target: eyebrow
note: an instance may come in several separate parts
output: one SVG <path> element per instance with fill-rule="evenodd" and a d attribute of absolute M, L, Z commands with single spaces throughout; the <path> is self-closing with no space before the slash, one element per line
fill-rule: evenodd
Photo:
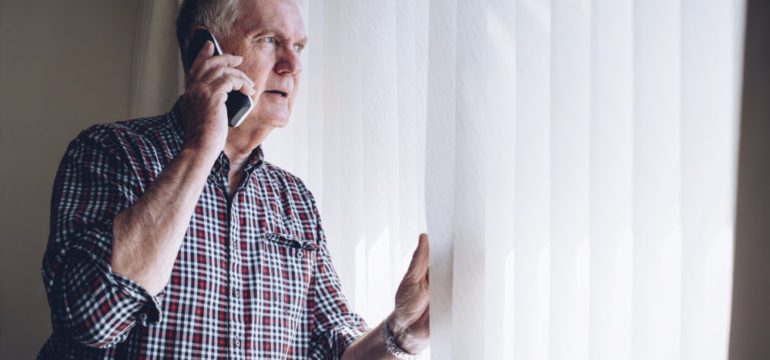
<path fill-rule="evenodd" d="M 295 42 L 295 44 L 302 44 L 303 46 L 307 46 L 308 42 L 309 41 L 307 36 L 306 36 L 301 39 Z"/>
<path fill-rule="evenodd" d="M 258 25 L 250 28 L 246 31 L 246 36 L 251 37 L 256 36 L 267 33 L 272 33 L 282 37 L 285 39 L 287 37 L 283 31 L 278 30 L 270 28 L 262 28 Z M 297 41 L 297 43 L 307 43 L 308 39 L 307 35 Z"/>

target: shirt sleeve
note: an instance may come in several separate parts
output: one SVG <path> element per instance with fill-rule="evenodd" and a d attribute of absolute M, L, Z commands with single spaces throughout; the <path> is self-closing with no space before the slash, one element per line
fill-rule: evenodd
<path fill-rule="evenodd" d="M 54 183 L 51 207 L 50 235 L 43 261 L 42 275 L 50 306 L 54 330 L 64 332 L 79 342 L 91 347 L 108 348 L 123 341 L 137 323 L 147 326 L 159 320 L 162 294 L 154 297 L 140 286 L 129 279 L 112 272 L 110 261 L 112 245 L 112 225 L 114 217 L 133 203 L 141 191 L 130 165 L 104 144 L 111 136 L 107 130 L 96 131 L 92 128 L 82 133 L 71 143 L 60 164 Z"/>
<path fill-rule="evenodd" d="M 357 314 L 349 310 L 348 303 L 342 291 L 339 278 L 333 266 L 326 244 L 325 235 L 321 226 L 318 211 L 313 200 L 313 210 L 318 223 L 317 229 L 319 242 L 316 266 L 312 283 L 314 303 L 313 313 L 314 317 L 309 358 L 317 360 L 326 359 L 339 359 L 350 344 L 359 337 L 368 331 L 367 323 Z"/>

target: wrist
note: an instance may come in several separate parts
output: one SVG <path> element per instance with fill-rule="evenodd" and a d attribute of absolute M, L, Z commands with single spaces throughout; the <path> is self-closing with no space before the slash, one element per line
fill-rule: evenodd
<path fill-rule="evenodd" d="M 393 337 L 396 346 L 410 354 L 418 354 L 420 346 L 411 334 L 410 335 L 408 324 L 403 324 L 399 322 L 394 314 L 391 314 L 386 320 L 383 326 L 387 326 Z"/>
<path fill-rule="evenodd" d="M 179 156 L 184 156 L 191 160 L 195 161 L 199 161 L 207 164 L 211 163 L 212 164 L 218 157 L 221 152 L 221 149 L 217 150 L 216 147 L 207 145 L 202 143 L 193 142 L 187 141 L 183 145 L 180 151 Z"/>
<path fill-rule="evenodd" d="M 415 359 L 416 352 L 407 350 L 403 346 L 403 339 L 397 339 L 397 335 L 393 331 L 390 324 L 392 317 L 390 317 L 381 324 L 379 331 L 388 354 L 400 360 L 411 360 Z"/>

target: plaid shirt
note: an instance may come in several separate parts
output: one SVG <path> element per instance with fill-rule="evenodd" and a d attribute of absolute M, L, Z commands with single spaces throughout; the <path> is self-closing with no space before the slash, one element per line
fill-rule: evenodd
<path fill-rule="evenodd" d="M 180 150 L 183 137 L 178 101 L 170 113 L 160 116 L 94 126 L 82 132 L 69 146 L 62 160 L 54 183 L 49 240 L 43 263 L 43 278 L 51 311 L 53 332 L 37 357 L 43 359 L 188 358 L 337 359 L 352 341 L 366 331 L 366 325 L 360 317 L 350 311 L 331 262 L 313 195 L 297 177 L 263 160 L 261 147 L 255 149 L 245 167 L 246 178 L 230 204 L 227 197 L 228 159 L 221 153 L 202 191 L 174 265 L 169 283 L 159 295 L 152 296 L 134 282 L 111 271 L 112 218 L 136 201 Z"/>

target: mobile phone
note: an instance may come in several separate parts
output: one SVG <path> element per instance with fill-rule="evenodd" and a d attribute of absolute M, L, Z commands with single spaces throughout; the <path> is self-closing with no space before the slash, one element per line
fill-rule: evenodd
<path fill-rule="evenodd" d="M 230 127 L 236 127 L 240 125 L 251 111 L 254 105 L 252 99 L 238 90 L 229 92 L 225 105 L 227 110 L 228 123 Z M 218 56 L 223 53 L 217 41 L 211 32 L 205 29 L 197 29 L 190 40 L 185 53 L 185 63 L 190 67 L 207 41 L 211 41 L 214 45 L 214 56 Z"/>

